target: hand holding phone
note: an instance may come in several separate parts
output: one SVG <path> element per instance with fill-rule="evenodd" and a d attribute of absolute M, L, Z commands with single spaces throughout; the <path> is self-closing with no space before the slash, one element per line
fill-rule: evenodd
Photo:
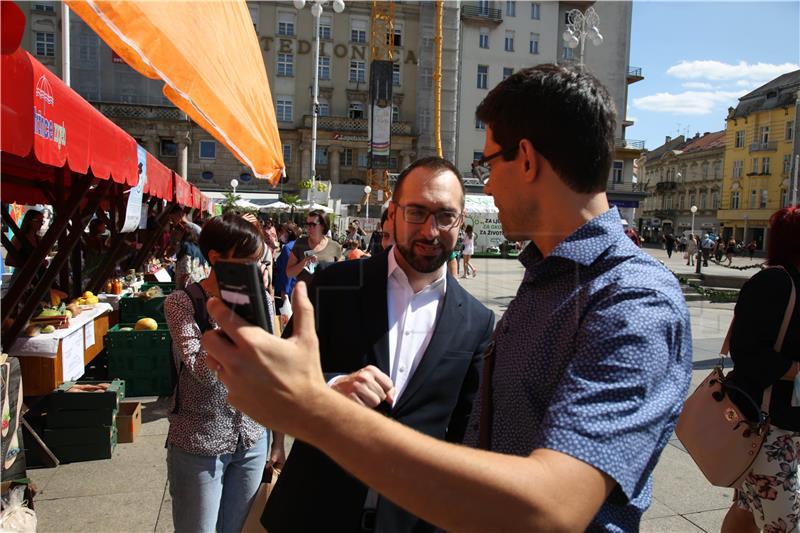
<path fill-rule="evenodd" d="M 262 273 L 256 262 L 232 259 L 217 259 L 213 267 L 216 277 L 221 299 L 235 312 L 249 322 L 269 332 L 274 333 L 272 324 L 269 318 L 267 299 Z"/>
<path fill-rule="evenodd" d="M 315 253 L 311 250 L 306 250 L 304 253 L 304 269 L 311 274 L 314 274 L 317 264 L 318 259 Z"/>

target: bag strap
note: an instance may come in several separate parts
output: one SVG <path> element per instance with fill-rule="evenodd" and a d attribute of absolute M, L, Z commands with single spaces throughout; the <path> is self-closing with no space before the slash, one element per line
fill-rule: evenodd
<path fill-rule="evenodd" d="M 194 318 L 199 327 L 201 334 L 212 328 L 211 327 L 206 306 L 206 302 L 208 297 L 205 291 L 199 283 L 192 283 L 187 286 L 185 290 L 192 303 L 194 311 Z"/>

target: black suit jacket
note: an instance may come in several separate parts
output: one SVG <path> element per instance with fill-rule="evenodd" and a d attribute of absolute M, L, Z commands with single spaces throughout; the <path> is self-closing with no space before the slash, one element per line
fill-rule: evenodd
<path fill-rule="evenodd" d="M 479 384 L 483 353 L 490 339 L 494 324 L 494 315 L 448 275 L 445 296 L 429 346 L 401 397 L 392 408 L 381 404 L 377 409 L 400 422 L 430 436 L 461 443 Z M 387 295 L 387 257 L 391 250 L 372 258 L 338 263 L 318 272 L 309 291 L 315 310 L 323 372 L 328 375 L 350 373 L 372 364 L 389 374 L 389 361 Z M 368 487 L 342 469 L 319 450 L 301 441 L 296 442 L 262 516 L 262 523 L 270 533 L 318 531 L 353 532 L 358 531 Z M 433 527 L 381 496 L 378 503 L 376 521 L 379 532 L 432 531 Z"/>

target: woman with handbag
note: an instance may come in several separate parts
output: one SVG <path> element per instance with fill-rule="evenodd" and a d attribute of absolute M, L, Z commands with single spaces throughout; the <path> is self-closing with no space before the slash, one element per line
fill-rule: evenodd
<path fill-rule="evenodd" d="M 800 286 L 800 208 L 795 206 L 782 209 L 771 216 L 768 242 L 768 264 L 777 268 L 768 268 L 754 275 L 742 288 L 735 309 L 735 319 L 731 330 L 730 351 L 735 366 L 728 378 L 741 392 L 731 391 L 731 399 L 751 421 L 758 418 L 752 403 L 769 405 L 770 428 L 750 471 L 740 488 L 734 493 L 734 501 L 723 522 L 722 532 L 771 531 L 800 532 L 800 486 L 798 479 L 800 460 L 800 378 L 797 371 L 800 366 L 800 305 L 795 304 L 790 311 L 793 286 L 795 296 Z M 781 330 L 786 327 L 779 352 L 774 347 L 780 344 Z M 788 327 L 783 326 L 784 318 L 790 312 Z"/>

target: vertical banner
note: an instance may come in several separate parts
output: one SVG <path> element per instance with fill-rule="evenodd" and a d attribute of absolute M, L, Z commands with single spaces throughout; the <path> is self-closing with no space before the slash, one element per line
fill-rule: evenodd
<path fill-rule="evenodd" d="M 147 180 L 147 175 L 146 171 L 147 165 L 147 151 L 142 147 L 137 145 L 137 152 L 139 171 L 139 179 L 137 185 L 129 190 L 126 214 L 125 223 L 121 231 L 123 233 L 128 233 L 136 230 L 139 226 L 140 220 L 142 216 L 142 197 L 145 184 Z"/>
<path fill-rule="evenodd" d="M 370 95 L 368 125 L 370 148 L 373 163 L 377 161 L 383 162 L 383 167 L 387 166 L 390 153 L 391 140 L 392 96 L 393 63 L 389 61 L 373 60 L 370 66 Z"/>

